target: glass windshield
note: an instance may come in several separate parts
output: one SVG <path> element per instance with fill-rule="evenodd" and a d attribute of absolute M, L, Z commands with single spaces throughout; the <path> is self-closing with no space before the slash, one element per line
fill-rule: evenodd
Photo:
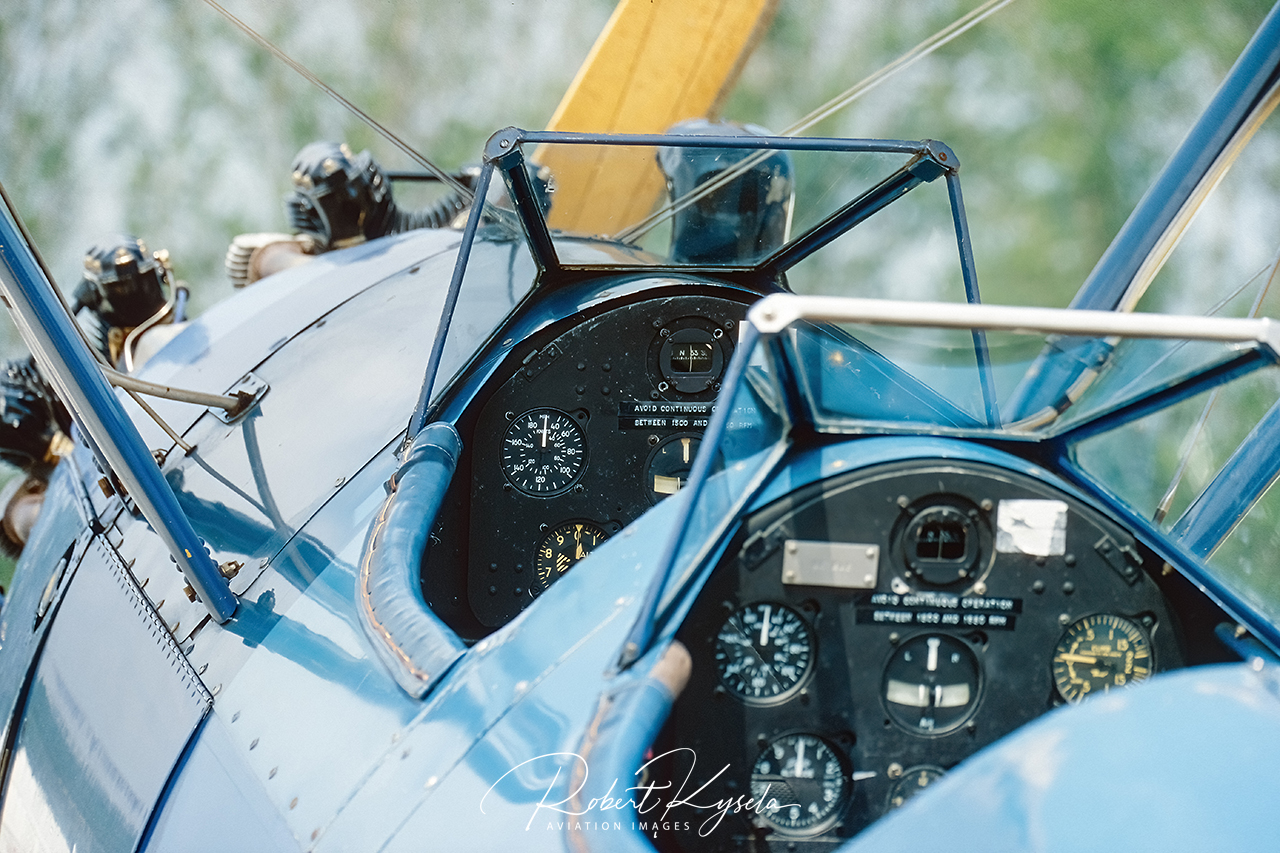
<path fill-rule="evenodd" d="M 451 314 L 444 316 L 441 321 L 449 323 L 442 350 L 440 364 L 433 381 L 432 400 L 454 378 L 461 373 L 475 352 L 476 342 L 487 339 L 535 283 L 537 270 L 527 244 L 521 237 L 509 203 L 499 189 L 497 193 L 491 192 L 483 204 L 476 238 L 470 246 L 466 265 L 461 270 L 462 278 L 457 301 Z"/>
<path fill-rule="evenodd" d="M 707 148 L 694 137 L 671 136 L 661 144 L 541 143 L 526 152 L 537 168 L 549 206 L 545 221 L 554 236 L 602 239 L 623 249 L 612 262 L 621 265 L 756 266 L 785 247 L 796 244 L 905 166 L 921 144 L 843 140 L 783 140 L 763 149 L 750 137 Z M 571 245 L 559 244 L 565 265 L 587 265 Z M 825 151 L 800 147 L 827 144 Z"/>
<path fill-rule="evenodd" d="M 972 331 L 962 330 L 803 322 L 785 333 L 800 390 L 817 428 L 831 432 L 893 432 L 926 430 L 933 433 L 998 434 L 1025 437 L 1054 436 L 1132 401 L 1197 376 L 1214 367 L 1240 357 L 1252 345 L 1204 341 L 1128 339 L 1116 343 L 1097 339 L 1061 338 L 1053 343 L 1085 363 L 1099 365 L 1102 374 L 1083 389 L 1065 418 L 1034 423 L 989 422 L 986 395 L 994 390 L 996 413 L 1022 383 L 1048 340 L 1045 336 L 1004 332 L 986 332 L 983 367 Z M 983 381 L 984 371 L 989 371 L 991 385 Z"/>

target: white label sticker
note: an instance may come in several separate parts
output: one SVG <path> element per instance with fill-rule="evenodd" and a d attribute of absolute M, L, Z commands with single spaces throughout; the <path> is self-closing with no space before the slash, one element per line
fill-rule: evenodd
<path fill-rule="evenodd" d="M 1024 500 L 1000 500 L 997 515 L 997 529 L 996 550 L 1001 553 L 1019 553 L 1036 556 L 1062 555 L 1065 551 L 1067 516 L 1067 503 L 1056 500 Z"/>

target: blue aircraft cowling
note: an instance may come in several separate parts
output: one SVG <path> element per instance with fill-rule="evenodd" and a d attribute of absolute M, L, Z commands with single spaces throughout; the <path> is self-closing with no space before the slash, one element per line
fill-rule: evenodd
<path fill-rule="evenodd" d="M 1280 743 L 1274 735 L 1280 723 L 1280 668 L 1257 663 L 1204 667 L 1161 676 L 1144 685 L 1050 714 L 957 768 L 931 791 L 840 849 L 849 853 L 947 848 L 960 851 L 1195 850 L 1273 851 L 1278 836 L 1273 796 L 1280 779 Z"/>

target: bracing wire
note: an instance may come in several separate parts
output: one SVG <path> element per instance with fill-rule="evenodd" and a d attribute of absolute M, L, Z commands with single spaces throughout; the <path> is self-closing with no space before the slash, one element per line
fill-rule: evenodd
<path fill-rule="evenodd" d="M 372 129 L 383 137 L 453 190 L 466 202 L 472 202 L 473 193 L 455 178 L 426 158 L 388 128 L 373 118 L 327 84 L 300 62 L 294 59 L 235 15 L 214 0 L 203 1 L 252 39 L 287 65 Z"/>
<path fill-rule="evenodd" d="M 915 64 L 1013 2 L 1015 0 L 989 0 L 937 32 L 781 131 L 780 136 L 797 136 L 843 109 L 890 78 Z M 763 150 L 752 155 L 675 201 L 664 205 L 644 219 L 615 235 L 617 239 L 624 241 L 634 240 L 651 230 L 653 226 L 727 184 L 773 155 L 773 151 Z"/>

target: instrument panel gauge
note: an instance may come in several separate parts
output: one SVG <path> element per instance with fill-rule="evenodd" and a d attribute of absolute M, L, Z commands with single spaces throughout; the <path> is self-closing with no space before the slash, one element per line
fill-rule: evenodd
<path fill-rule="evenodd" d="M 1090 694 L 1109 691 L 1113 687 L 1121 687 L 1147 679 L 1152 674 L 1152 647 L 1147 635 L 1137 623 L 1124 617 L 1111 614 L 1099 614 L 1082 618 L 1070 625 L 1055 647 L 1052 659 L 1052 671 L 1055 685 L 1060 695 L 1068 702 L 1078 702 Z"/>
<path fill-rule="evenodd" d="M 762 602 L 741 607 L 725 621 L 716 635 L 715 662 L 722 684 L 737 698 L 749 705 L 771 705 L 785 701 L 800 688 L 809 674 L 815 657 L 813 633 L 805 620 L 796 610 L 778 603 Z"/>
<path fill-rule="evenodd" d="M 903 550 L 909 572 L 925 585 L 944 586 L 973 579 L 981 560 L 980 534 L 974 519 L 959 507 L 947 504 L 939 504 L 926 508 L 915 515 L 906 527 L 904 534 Z"/>
<path fill-rule="evenodd" d="M 534 561 L 535 580 L 531 591 L 536 595 L 548 588 L 552 583 L 588 554 L 601 542 L 608 538 L 608 533 L 600 526 L 590 521 L 574 520 L 564 522 L 551 529 L 539 542 Z"/>
<path fill-rule="evenodd" d="M 908 769 L 894 782 L 889 795 L 888 806 L 890 810 L 901 807 L 907 801 L 943 776 L 945 772 L 942 768 L 931 765 L 920 765 Z"/>
<path fill-rule="evenodd" d="M 586 461 L 586 440 L 583 428 L 572 415 L 554 408 L 536 408 L 519 415 L 512 420 L 503 437 L 501 464 L 503 472 L 513 487 L 526 494 L 537 497 L 546 497 L 560 494 L 572 486 L 584 469 Z"/>
<path fill-rule="evenodd" d="M 691 319 L 685 322 L 692 324 L 675 330 L 668 328 L 662 329 L 659 356 L 659 368 L 664 382 L 662 387 L 686 394 L 708 392 L 714 389 L 722 374 L 726 363 L 726 355 L 722 348 L 723 331 L 710 321 Z M 712 328 L 702 328 L 703 324 Z"/>
<path fill-rule="evenodd" d="M 814 835 L 830 827 L 837 818 L 851 784 L 838 750 L 821 737 L 804 733 L 781 736 L 767 745 L 753 766 L 750 785 L 752 798 L 761 804 L 760 819 L 782 833 L 800 835 Z"/>
<path fill-rule="evenodd" d="M 669 437 L 657 445 L 650 457 L 645 472 L 645 484 L 650 501 L 655 504 L 664 498 L 679 491 L 687 482 L 692 465 L 701 443 L 701 437 L 697 435 L 686 435 L 682 434 Z"/>
<path fill-rule="evenodd" d="M 979 662 L 973 650 L 961 639 L 945 634 L 924 634 L 908 639 L 897 648 L 887 664 L 883 684 L 883 697 L 888 714 L 898 724 L 913 732 L 926 735 L 943 734 L 961 726 L 977 708 L 981 678 Z"/>

